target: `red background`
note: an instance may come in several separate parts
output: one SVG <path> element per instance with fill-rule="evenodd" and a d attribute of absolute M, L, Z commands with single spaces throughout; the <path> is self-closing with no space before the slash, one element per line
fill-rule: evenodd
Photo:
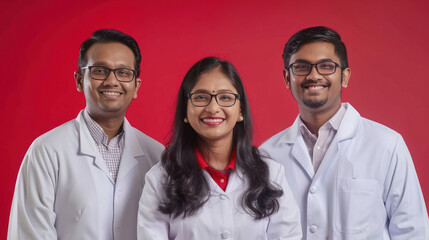
<path fill-rule="evenodd" d="M 142 52 L 142 84 L 139 95 L 128 110 L 127 117 L 134 126 L 163 143 L 172 123 L 176 96 L 180 82 L 191 65 L 201 58 L 212 55 L 229 60 L 236 66 L 243 80 L 248 94 L 255 125 L 255 144 L 259 145 L 267 138 L 292 124 L 298 113 L 298 109 L 282 78 L 282 52 L 284 44 L 292 34 L 303 28 L 318 25 L 325 25 L 331 27 L 339 32 L 347 46 L 352 73 L 348 88 L 343 90 L 343 101 L 351 102 L 363 116 L 389 126 L 402 134 L 412 154 L 428 206 L 429 200 L 429 165 L 426 161 L 429 154 L 427 143 L 429 110 L 427 96 L 429 43 L 429 4 L 428 0 L 370 1 L 266 1 L 96 1 L 17 1 L 1 2 L 0 19 L 0 77 L 4 97 L 0 105 L 1 113 L 0 123 L 3 128 L 1 143 L 2 159 L 0 173 L 0 181 L 3 185 L 0 206 L 0 239 L 5 239 L 10 208 L 16 177 L 25 152 L 36 137 L 57 126 L 76 117 L 85 104 L 83 93 L 77 93 L 72 73 L 77 67 L 79 46 L 95 30 L 101 28 L 114 28 L 131 35 L 139 42 Z"/>

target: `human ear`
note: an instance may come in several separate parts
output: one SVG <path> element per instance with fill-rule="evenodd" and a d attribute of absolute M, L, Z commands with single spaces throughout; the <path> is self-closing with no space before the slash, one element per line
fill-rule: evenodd
<path fill-rule="evenodd" d="M 238 118 L 237 122 L 241 122 L 245 119 L 244 118 L 241 111 L 240 110 L 239 119 Z"/>
<path fill-rule="evenodd" d="M 74 77 L 76 84 L 77 90 L 78 92 L 82 92 L 83 90 L 83 77 L 80 71 L 81 70 L 77 70 L 75 71 L 74 72 Z"/>
<path fill-rule="evenodd" d="M 290 89 L 290 76 L 288 70 L 284 69 L 283 69 L 283 75 L 286 85 L 287 88 Z"/>
<path fill-rule="evenodd" d="M 342 87 L 346 88 L 348 85 L 349 80 L 351 75 L 351 69 L 349 68 L 345 68 L 342 72 Z"/>
<path fill-rule="evenodd" d="M 136 87 L 133 98 L 137 98 L 137 93 L 141 85 L 141 80 L 142 79 L 138 78 L 136 80 Z"/>

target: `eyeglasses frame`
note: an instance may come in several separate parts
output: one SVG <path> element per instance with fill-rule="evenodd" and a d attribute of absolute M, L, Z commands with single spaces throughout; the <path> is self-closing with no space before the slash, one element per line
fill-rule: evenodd
<path fill-rule="evenodd" d="M 305 62 L 297 62 L 290 64 L 287 68 L 287 69 L 291 69 L 292 73 L 297 76 L 306 76 L 310 74 L 313 68 L 314 65 L 315 67 L 317 72 L 321 75 L 330 75 L 335 73 L 338 66 L 339 68 L 340 66 L 341 70 L 346 69 L 339 64 L 333 61 L 324 61 L 313 64 Z M 299 63 L 303 64 L 302 63 L 311 65 L 310 71 L 306 74 L 296 74 L 293 70 L 292 66 L 295 64 L 301 64 Z M 320 73 L 319 69 L 318 69 L 317 65 L 322 63 L 326 63 L 327 62 L 336 64 L 333 72 L 331 73 L 325 74 L 327 73 Z"/>
<path fill-rule="evenodd" d="M 240 94 L 228 92 L 226 93 L 211 94 L 209 93 L 196 92 L 192 93 L 189 93 L 186 98 L 190 100 L 192 105 L 196 107 L 205 107 L 209 105 L 210 105 L 211 102 L 214 96 L 215 99 L 217 104 L 222 107 L 231 107 L 235 105 L 238 98 L 240 101 L 241 97 Z M 203 106 L 195 105 L 192 100 L 192 96 L 195 94 L 205 94 L 210 95 L 211 98 L 207 104 Z M 219 104 L 219 102 L 217 98 L 218 95 L 222 95 L 220 94 L 231 94 L 235 96 L 234 102 L 232 105 L 226 106 Z"/>
<path fill-rule="evenodd" d="M 135 78 L 137 74 L 137 71 L 132 69 L 126 68 L 119 68 L 113 69 L 103 66 L 88 66 L 80 68 L 83 70 L 88 69 L 89 71 L 89 75 L 92 79 L 101 81 L 105 81 L 110 75 L 112 71 L 113 72 L 115 77 L 117 81 L 122 82 L 128 83 L 133 81 Z M 94 67 L 101 67 L 109 70 L 109 72 L 106 77 L 107 78 L 102 79 L 94 78 L 91 73 L 91 69 Z M 133 72 L 133 78 L 129 81 L 127 81 L 119 80 L 117 76 L 116 75 L 116 71 L 122 69 L 124 69 L 129 70 Z"/>

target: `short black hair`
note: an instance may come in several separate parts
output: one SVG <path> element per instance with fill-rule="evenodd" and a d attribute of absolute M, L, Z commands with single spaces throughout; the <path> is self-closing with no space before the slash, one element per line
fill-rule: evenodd
<path fill-rule="evenodd" d="M 87 64 L 86 54 L 88 50 L 93 44 L 98 43 L 105 43 L 116 42 L 121 43 L 125 45 L 131 49 L 134 54 L 135 58 L 135 65 L 134 67 L 137 73 L 137 78 L 140 74 L 141 55 L 139 47 L 135 39 L 128 35 L 119 31 L 111 29 L 101 29 L 94 32 L 89 39 L 85 40 L 82 44 L 80 48 L 79 58 L 78 62 L 79 70 Z"/>
<path fill-rule="evenodd" d="M 317 42 L 327 42 L 333 44 L 335 49 L 335 54 L 339 57 L 341 66 L 343 68 L 348 68 L 348 64 L 347 53 L 345 45 L 342 41 L 340 35 L 332 29 L 322 26 L 317 26 L 304 29 L 294 34 L 285 45 L 283 54 L 284 66 L 286 69 L 289 67 L 289 63 L 291 56 L 297 52 L 300 47 L 308 43 Z"/>

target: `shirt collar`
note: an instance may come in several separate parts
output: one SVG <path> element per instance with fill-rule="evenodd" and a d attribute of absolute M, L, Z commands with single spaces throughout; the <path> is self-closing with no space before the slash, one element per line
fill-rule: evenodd
<path fill-rule="evenodd" d="M 198 148 L 194 148 L 195 155 L 197 159 L 197 161 L 201 169 L 205 169 L 210 167 L 211 168 L 204 159 L 201 153 Z M 232 153 L 231 155 L 231 159 L 229 163 L 225 169 L 226 170 L 230 170 L 228 169 L 235 170 L 236 154 L 236 148 L 234 148 Z"/>
<path fill-rule="evenodd" d="M 88 127 L 90 133 L 93 138 L 98 145 L 101 144 L 108 146 L 108 137 L 107 135 L 98 123 L 93 120 L 89 114 L 86 109 L 83 112 L 83 116 L 86 123 Z M 123 139 L 124 133 L 122 125 L 120 129 L 119 128 L 119 133 L 113 138 L 111 140 L 109 144 L 123 144 L 124 138 Z"/>
<path fill-rule="evenodd" d="M 342 103 L 341 106 L 337 112 L 323 125 L 322 126 L 321 128 L 324 128 L 333 129 L 337 131 L 340 125 L 346 111 L 346 109 L 344 105 Z M 314 136 L 308 129 L 300 117 L 299 116 L 298 122 L 298 126 L 301 132 L 301 134 L 309 136 Z"/>

